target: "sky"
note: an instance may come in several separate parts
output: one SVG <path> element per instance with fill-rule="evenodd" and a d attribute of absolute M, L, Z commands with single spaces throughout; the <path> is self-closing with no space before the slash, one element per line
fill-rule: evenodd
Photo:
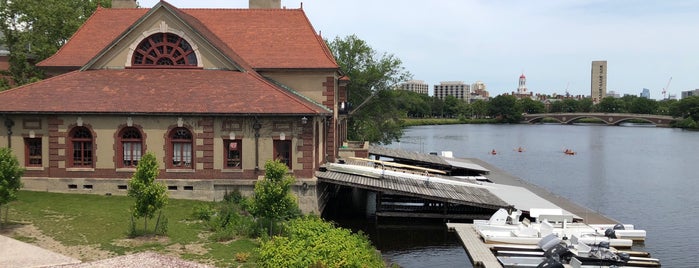
<path fill-rule="evenodd" d="M 525 74 L 528 91 L 545 94 L 557 94 L 590 95 L 591 61 L 606 60 L 608 65 L 607 91 L 638 96 L 644 88 L 648 88 L 653 99 L 663 99 L 662 91 L 671 79 L 667 92 L 680 98 L 681 91 L 699 89 L 699 0 L 529 0 L 525 1 L 505 0 L 443 0 L 439 1 L 391 0 L 354 0 L 350 1 L 328 0 L 281 0 L 282 6 L 288 8 L 303 8 L 314 28 L 326 39 L 343 38 L 353 34 L 365 41 L 380 55 L 391 54 L 403 62 L 403 67 L 412 74 L 414 79 L 425 81 L 431 88 L 442 81 L 462 81 L 469 84 L 482 80 L 492 96 L 516 91 L 520 75 Z M 248 8 L 248 0 L 167 0 L 171 4 L 180 8 Z M 137 0 L 142 7 L 152 7 L 159 0 Z"/>

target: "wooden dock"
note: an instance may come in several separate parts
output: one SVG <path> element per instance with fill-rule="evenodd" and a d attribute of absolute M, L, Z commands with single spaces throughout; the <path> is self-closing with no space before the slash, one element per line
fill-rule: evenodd
<path fill-rule="evenodd" d="M 471 224 L 457 223 L 447 223 L 448 229 L 456 231 L 474 267 L 479 268 L 501 268 L 502 266 L 488 246 L 485 244 Z"/>

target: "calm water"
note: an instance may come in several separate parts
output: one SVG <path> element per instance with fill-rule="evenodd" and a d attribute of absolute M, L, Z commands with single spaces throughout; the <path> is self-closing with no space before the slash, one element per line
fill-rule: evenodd
<path fill-rule="evenodd" d="M 554 193 L 624 223 L 630 223 L 648 232 L 645 246 L 633 248 L 651 252 L 653 257 L 660 258 L 664 267 L 699 267 L 699 261 L 695 255 L 699 248 L 699 176 L 696 171 L 699 164 L 699 133 L 674 129 L 636 126 L 615 127 L 586 125 L 546 125 L 459 125 L 414 127 L 407 129 L 400 143 L 394 143 L 390 147 L 422 152 L 452 151 L 456 157 L 470 157 L 482 159 L 512 174 L 545 188 Z M 417 235 L 425 227 L 416 226 L 397 228 L 391 232 L 377 228 L 379 234 L 368 232 L 386 258 L 405 267 L 471 267 L 467 257 L 456 237 L 438 228 L 427 235 L 433 239 L 424 239 Z M 578 153 L 572 157 L 562 153 L 566 147 Z M 514 150 L 519 147 L 525 148 L 525 152 L 519 153 Z M 498 150 L 497 156 L 489 154 L 492 149 Z"/>

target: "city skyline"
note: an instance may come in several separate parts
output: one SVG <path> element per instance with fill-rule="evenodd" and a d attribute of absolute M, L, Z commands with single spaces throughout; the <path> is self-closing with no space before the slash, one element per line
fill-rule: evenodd
<path fill-rule="evenodd" d="M 313 26 L 325 39 L 342 38 L 353 34 L 365 41 L 380 55 L 384 53 L 392 54 L 403 61 L 403 65 L 416 79 L 425 81 L 431 88 L 442 81 L 484 81 L 493 96 L 516 91 L 520 74 L 526 74 L 529 91 L 542 94 L 565 94 L 566 88 L 571 95 L 590 95 L 590 62 L 605 59 L 609 65 L 607 90 L 623 94 L 638 95 L 645 88 L 650 89 L 650 98 L 660 99 L 670 77 L 672 82 L 667 93 L 680 97 L 680 92 L 699 88 L 699 76 L 695 75 L 699 67 L 699 51 L 695 47 L 699 38 L 692 34 L 699 25 L 699 2 L 687 1 L 595 0 L 536 1 L 439 1 L 428 7 L 424 1 L 334 1 L 293 1 L 281 0 L 282 6 L 289 8 L 303 8 Z M 248 0 L 202 0 L 198 1 L 171 0 L 167 2 L 181 8 L 248 8 Z M 151 7 L 159 0 L 137 0 L 142 7 Z"/>

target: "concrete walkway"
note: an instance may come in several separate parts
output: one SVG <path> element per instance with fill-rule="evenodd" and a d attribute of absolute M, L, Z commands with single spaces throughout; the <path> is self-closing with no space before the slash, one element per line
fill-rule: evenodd
<path fill-rule="evenodd" d="M 23 242 L 4 236 L 0 235 L 0 267 L 7 268 L 43 267 L 56 266 L 81 263 L 82 261 L 66 256 Z"/>

